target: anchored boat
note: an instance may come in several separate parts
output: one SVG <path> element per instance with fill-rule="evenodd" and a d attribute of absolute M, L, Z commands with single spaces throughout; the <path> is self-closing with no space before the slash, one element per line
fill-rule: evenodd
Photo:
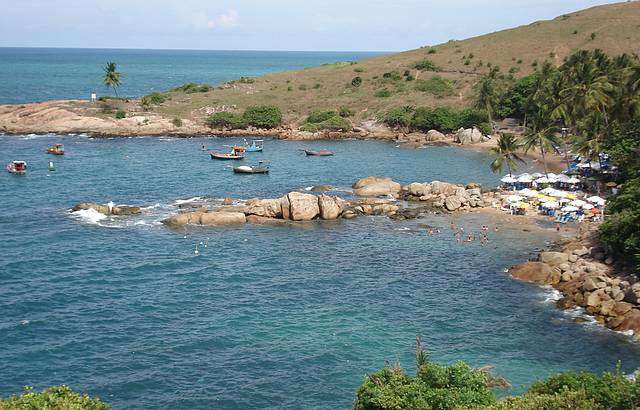
<path fill-rule="evenodd" d="M 233 169 L 234 173 L 245 174 L 265 174 L 269 173 L 269 166 L 267 165 L 268 161 L 259 161 L 257 166 L 246 166 L 246 165 L 235 167 Z"/>
<path fill-rule="evenodd" d="M 326 150 L 322 150 L 316 151 L 312 150 L 304 149 L 305 154 L 308 156 L 333 156 L 335 153 L 332 151 Z"/>
<path fill-rule="evenodd" d="M 25 161 L 21 161 L 17 160 L 19 161 L 12 161 L 11 163 L 7 164 L 6 168 L 9 173 L 22 175 L 26 174 L 27 170 L 27 164 Z"/>
<path fill-rule="evenodd" d="M 244 158 L 246 149 L 240 146 L 233 146 L 231 152 L 229 153 L 214 152 L 210 152 L 211 157 L 212 159 L 227 160 L 240 160 Z"/>
<path fill-rule="evenodd" d="M 263 146 L 264 140 L 252 140 L 251 145 L 245 138 L 246 151 L 249 152 L 262 152 L 263 150 Z"/>
<path fill-rule="evenodd" d="M 63 144 L 56 144 L 53 146 L 48 148 L 47 153 L 55 155 L 64 155 L 64 153 L 65 153 Z"/>

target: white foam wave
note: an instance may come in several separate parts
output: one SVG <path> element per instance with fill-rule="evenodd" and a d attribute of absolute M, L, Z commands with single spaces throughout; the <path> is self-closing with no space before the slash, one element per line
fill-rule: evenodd
<path fill-rule="evenodd" d="M 554 303 L 561 299 L 562 299 L 563 296 L 561 292 L 549 286 L 544 288 L 544 295 L 546 296 L 544 300 L 544 303 Z"/>
<path fill-rule="evenodd" d="M 307 186 L 309 187 L 305 187 L 304 190 L 307 191 L 311 191 L 313 188 L 313 186 Z"/>
<path fill-rule="evenodd" d="M 175 200 L 173 204 L 175 205 L 179 205 L 188 203 L 196 201 L 203 199 L 202 198 L 198 196 L 195 197 L 187 199 L 183 199 Z"/>
<path fill-rule="evenodd" d="M 401 227 L 403 228 L 398 228 L 395 230 L 400 231 L 411 231 L 411 228 L 407 227 Z"/>
<path fill-rule="evenodd" d="M 93 209 L 88 209 L 84 210 L 81 210 L 70 213 L 75 217 L 87 223 L 98 225 L 100 221 L 107 218 L 107 216 Z"/>

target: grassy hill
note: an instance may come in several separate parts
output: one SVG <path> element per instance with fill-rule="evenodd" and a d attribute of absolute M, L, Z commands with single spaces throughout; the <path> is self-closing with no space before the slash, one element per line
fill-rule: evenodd
<path fill-rule="evenodd" d="M 152 110 L 165 116 L 202 120 L 206 115 L 207 107 L 235 106 L 240 111 L 251 105 L 275 105 L 281 107 L 285 122 L 298 125 L 311 110 L 336 109 L 345 105 L 355 112 L 354 123 L 374 118 L 381 112 L 393 107 L 408 105 L 463 107 L 471 103 L 473 88 L 480 76 L 488 72 L 491 67 L 499 66 L 503 73 L 510 73 L 517 77 L 530 74 L 546 60 L 559 64 L 575 50 L 600 48 L 609 54 L 632 53 L 640 54 L 640 2 L 635 1 L 596 7 L 519 27 L 459 41 L 453 40 L 443 44 L 355 62 L 344 62 L 308 69 L 272 74 L 253 79 L 245 79 L 225 84 L 205 92 L 172 91 L 165 94 L 168 98 L 164 103 L 153 106 Z M 425 66 L 435 66 L 435 70 L 415 68 L 420 61 Z M 351 85 L 354 77 L 361 77 L 361 86 Z"/>

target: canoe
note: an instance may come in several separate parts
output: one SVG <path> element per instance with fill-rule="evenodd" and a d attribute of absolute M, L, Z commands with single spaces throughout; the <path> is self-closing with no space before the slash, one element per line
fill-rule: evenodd
<path fill-rule="evenodd" d="M 318 151 L 310 150 L 305 149 L 304 151 L 307 156 L 331 156 L 335 154 L 333 151 L 326 150 L 322 150 Z"/>
<path fill-rule="evenodd" d="M 259 167 L 243 166 L 239 166 L 233 168 L 234 173 L 247 174 L 265 174 L 269 173 L 269 168 L 267 167 Z"/>

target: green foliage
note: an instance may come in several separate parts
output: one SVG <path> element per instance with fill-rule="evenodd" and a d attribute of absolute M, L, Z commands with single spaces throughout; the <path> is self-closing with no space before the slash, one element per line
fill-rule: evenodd
<path fill-rule="evenodd" d="M 437 98 L 443 98 L 447 96 L 453 95 L 454 91 L 454 83 L 451 81 L 443 78 L 439 76 L 435 76 L 431 78 L 426 80 L 420 80 L 416 82 L 416 90 L 429 93 L 433 95 Z"/>
<path fill-rule="evenodd" d="M 20 396 L 14 395 L 6 399 L 0 398 L 0 409 L 7 410 L 49 409 L 56 410 L 108 410 L 109 406 L 96 398 L 92 398 L 85 394 L 80 394 L 73 391 L 68 387 L 63 385 L 47 388 L 41 392 L 37 392 L 28 386 Z"/>
<path fill-rule="evenodd" d="M 240 83 L 247 84 L 251 84 L 255 83 L 255 79 L 250 77 L 241 76 L 241 78 L 237 81 Z"/>
<path fill-rule="evenodd" d="M 362 83 L 363 81 L 361 77 L 357 76 L 352 79 L 351 84 L 354 87 L 359 87 Z"/>
<path fill-rule="evenodd" d="M 116 110 L 115 117 L 117 119 L 124 119 L 126 116 L 126 112 L 122 110 L 118 110 L 117 112 Z"/>
<path fill-rule="evenodd" d="M 430 71 L 435 72 L 440 71 L 440 68 L 437 66 L 431 61 L 427 59 L 425 59 L 416 63 L 415 63 L 413 67 L 421 71 Z"/>
<path fill-rule="evenodd" d="M 523 163 L 525 162 L 518 153 L 522 147 L 522 143 L 512 134 L 503 134 L 498 137 L 497 146 L 492 148 L 491 152 L 497 156 L 490 165 L 491 170 L 495 173 L 501 173 L 506 165 L 510 176 L 517 167 L 518 163 Z"/>
<path fill-rule="evenodd" d="M 322 84 L 320 83 L 316 83 L 315 85 L 314 83 L 313 89 L 318 89 L 322 88 Z"/>
<path fill-rule="evenodd" d="M 347 132 L 352 130 L 351 124 L 345 119 L 338 115 L 334 111 L 334 115 L 320 122 L 308 122 L 303 125 L 300 129 L 303 131 L 313 132 L 317 132 L 322 130 Z"/>
<path fill-rule="evenodd" d="M 113 89 L 117 97 L 117 89 L 121 84 L 121 73 L 117 71 L 117 64 L 114 62 L 109 62 L 104 66 L 103 70 L 105 74 L 103 80 L 104 85 Z"/>
<path fill-rule="evenodd" d="M 176 127 L 181 127 L 183 126 L 183 122 L 181 118 L 176 117 L 172 120 L 172 124 Z"/>
<path fill-rule="evenodd" d="M 384 89 L 379 90 L 373 94 L 375 95 L 373 96 L 380 98 L 387 98 L 391 96 L 393 94 L 388 89 L 384 88 Z"/>
<path fill-rule="evenodd" d="M 599 410 L 603 409 L 592 400 L 588 399 L 583 391 L 574 391 L 566 389 L 558 393 L 550 395 L 548 394 L 526 394 L 521 396 L 509 397 L 491 406 L 477 408 L 476 410 Z"/>
<path fill-rule="evenodd" d="M 437 50 L 436 48 L 433 48 L 429 49 L 427 53 L 430 54 L 434 54 L 438 51 Z"/>
<path fill-rule="evenodd" d="M 180 92 L 184 92 L 188 94 L 196 93 L 201 92 L 207 92 L 212 90 L 213 88 L 212 86 L 205 84 L 187 83 L 173 89 L 171 90 L 173 91 Z"/>
<path fill-rule="evenodd" d="M 243 115 L 243 118 L 248 125 L 260 128 L 270 129 L 279 126 L 282 122 L 282 114 L 279 108 L 275 106 L 254 106 L 247 108 Z"/>
<path fill-rule="evenodd" d="M 339 115 L 344 118 L 352 117 L 354 114 L 353 110 L 346 106 L 341 106 L 339 109 Z"/>
<path fill-rule="evenodd" d="M 607 210 L 610 215 L 606 218 L 604 223 L 600 227 L 600 237 L 603 242 L 611 253 L 619 259 L 637 270 L 640 268 L 640 229 L 637 228 L 640 226 L 640 177 L 632 180 L 627 181 L 620 190 L 617 195 L 611 198 L 607 206 Z"/>
<path fill-rule="evenodd" d="M 354 72 L 358 73 L 362 73 L 365 72 L 365 69 L 361 67 L 356 67 L 354 70 Z"/>
<path fill-rule="evenodd" d="M 414 111 L 412 107 L 400 107 L 389 110 L 382 118 L 382 122 L 383 122 L 390 127 L 396 128 L 401 127 L 407 127 L 410 125 L 413 112 Z"/>
<path fill-rule="evenodd" d="M 339 115 L 334 111 L 315 111 L 311 113 L 310 113 L 305 122 L 315 124 L 320 123 L 329 119 L 337 115 Z"/>
<path fill-rule="evenodd" d="M 157 105 L 159 105 L 165 102 L 168 98 L 166 94 L 157 92 L 155 92 L 145 96 L 141 98 L 141 104 L 143 108 L 148 109 L 152 106 Z"/>
<path fill-rule="evenodd" d="M 389 110 L 381 119 L 386 125 L 394 128 L 401 127 L 408 127 L 413 130 L 426 132 L 432 129 L 434 129 L 444 132 L 451 132 L 463 128 L 479 127 L 487 123 L 487 117 L 486 113 L 480 110 L 468 109 L 457 111 L 444 107 L 439 107 L 434 109 L 426 107 L 420 107 L 416 109 L 412 107 L 401 107 Z"/>
<path fill-rule="evenodd" d="M 385 72 L 383 75 L 383 79 L 385 79 L 391 81 L 398 81 L 402 79 L 402 77 L 399 72 L 394 70 L 394 71 L 389 72 Z"/>
<path fill-rule="evenodd" d="M 207 124 L 211 127 L 217 127 L 235 129 L 243 129 L 247 127 L 247 123 L 242 116 L 234 113 L 228 112 L 217 112 L 219 113 L 214 113 L 208 116 L 207 120 Z"/>
<path fill-rule="evenodd" d="M 307 90 L 307 86 L 304 84 L 300 84 L 302 85 L 299 85 L 298 89 L 302 91 L 306 91 Z"/>

